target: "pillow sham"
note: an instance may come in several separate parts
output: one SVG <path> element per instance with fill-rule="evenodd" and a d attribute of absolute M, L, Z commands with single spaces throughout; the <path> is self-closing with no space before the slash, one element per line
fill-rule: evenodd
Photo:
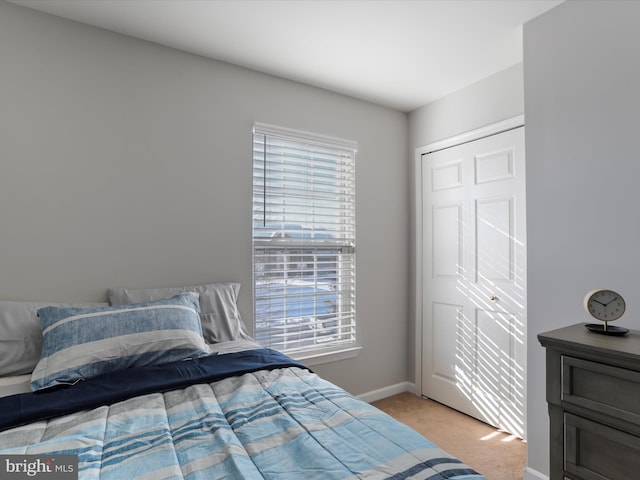
<path fill-rule="evenodd" d="M 252 340 L 241 317 L 237 304 L 237 300 L 240 289 L 240 283 L 225 282 L 219 283 L 178 287 L 147 289 L 136 289 L 116 288 L 107 290 L 111 305 L 124 305 L 134 303 L 157 300 L 181 293 L 190 292 L 198 293 L 201 310 L 200 315 L 205 341 L 210 344 L 226 341 L 243 340 Z"/>
<path fill-rule="evenodd" d="M 40 358 L 42 341 L 42 334 L 41 323 L 37 316 L 37 309 L 50 305 L 59 306 L 74 306 L 69 304 L 21 301 L 0 301 L 0 377 L 27 374 L 31 374 Z M 91 303 L 81 305 L 95 307 L 108 306 L 108 303 Z"/>
<path fill-rule="evenodd" d="M 211 353 L 203 340 L 199 316 L 199 302 L 196 294 L 188 293 L 174 296 L 163 300 L 116 307 L 90 308 L 73 307 L 69 308 L 49 306 L 38 309 L 43 334 L 42 355 L 31 377 L 31 389 L 35 391 L 61 384 L 70 384 L 111 371 L 157 364 L 203 356 Z"/>

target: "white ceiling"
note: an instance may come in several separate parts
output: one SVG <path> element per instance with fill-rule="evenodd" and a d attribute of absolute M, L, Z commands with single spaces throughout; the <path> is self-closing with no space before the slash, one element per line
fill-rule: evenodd
<path fill-rule="evenodd" d="M 320 0 L 7 0 L 13 3 L 135 37 L 367 100 L 403 111 L 410 111 L 522 61 L 522 24 L 559 4 L 563 0 Z"/>

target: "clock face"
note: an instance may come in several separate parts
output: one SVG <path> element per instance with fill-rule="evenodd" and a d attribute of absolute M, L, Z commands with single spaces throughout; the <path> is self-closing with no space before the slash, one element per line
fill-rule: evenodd
<path fill-rule="evenodd" d="M 587 312 L 597 319 L 606 322 L 617 320 L 624 314 L 626 307 L 625 301 L 621 295 L 613 291 L 604 289 L 600 289 L 589 292 L 584 299 L 584 306 Z"/>

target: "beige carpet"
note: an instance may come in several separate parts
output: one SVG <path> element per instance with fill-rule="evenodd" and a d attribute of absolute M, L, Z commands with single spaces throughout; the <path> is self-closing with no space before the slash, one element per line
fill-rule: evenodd
<path fill-rule="evenodd" d="M 433 401 L 425 399 L 409 393 L 404 393 L 372 403 L 373 405 L 422 434 L 438 446 L 461 460 L 491 480 L 522 480 L 526 459 L 526 443 L 519 439 Z"/>

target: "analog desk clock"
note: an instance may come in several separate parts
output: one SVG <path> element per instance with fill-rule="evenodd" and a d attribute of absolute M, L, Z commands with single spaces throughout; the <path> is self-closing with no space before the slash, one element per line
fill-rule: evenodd
<path fill-rule="evenodd" d="M 588 292 L 584 299 L 584 308 L 592 317 L 603 322 L 603 324 L 587 324 L 586 328 L 593 332 L 606 335 L 624 335 L 630 331 L 626 328 L 611 326 L 607 323 L 617 320 L 624 314 L 626 307 L 625 300 L 621 295 L 614 291 L 606 289 L 598 289 Z"/>

